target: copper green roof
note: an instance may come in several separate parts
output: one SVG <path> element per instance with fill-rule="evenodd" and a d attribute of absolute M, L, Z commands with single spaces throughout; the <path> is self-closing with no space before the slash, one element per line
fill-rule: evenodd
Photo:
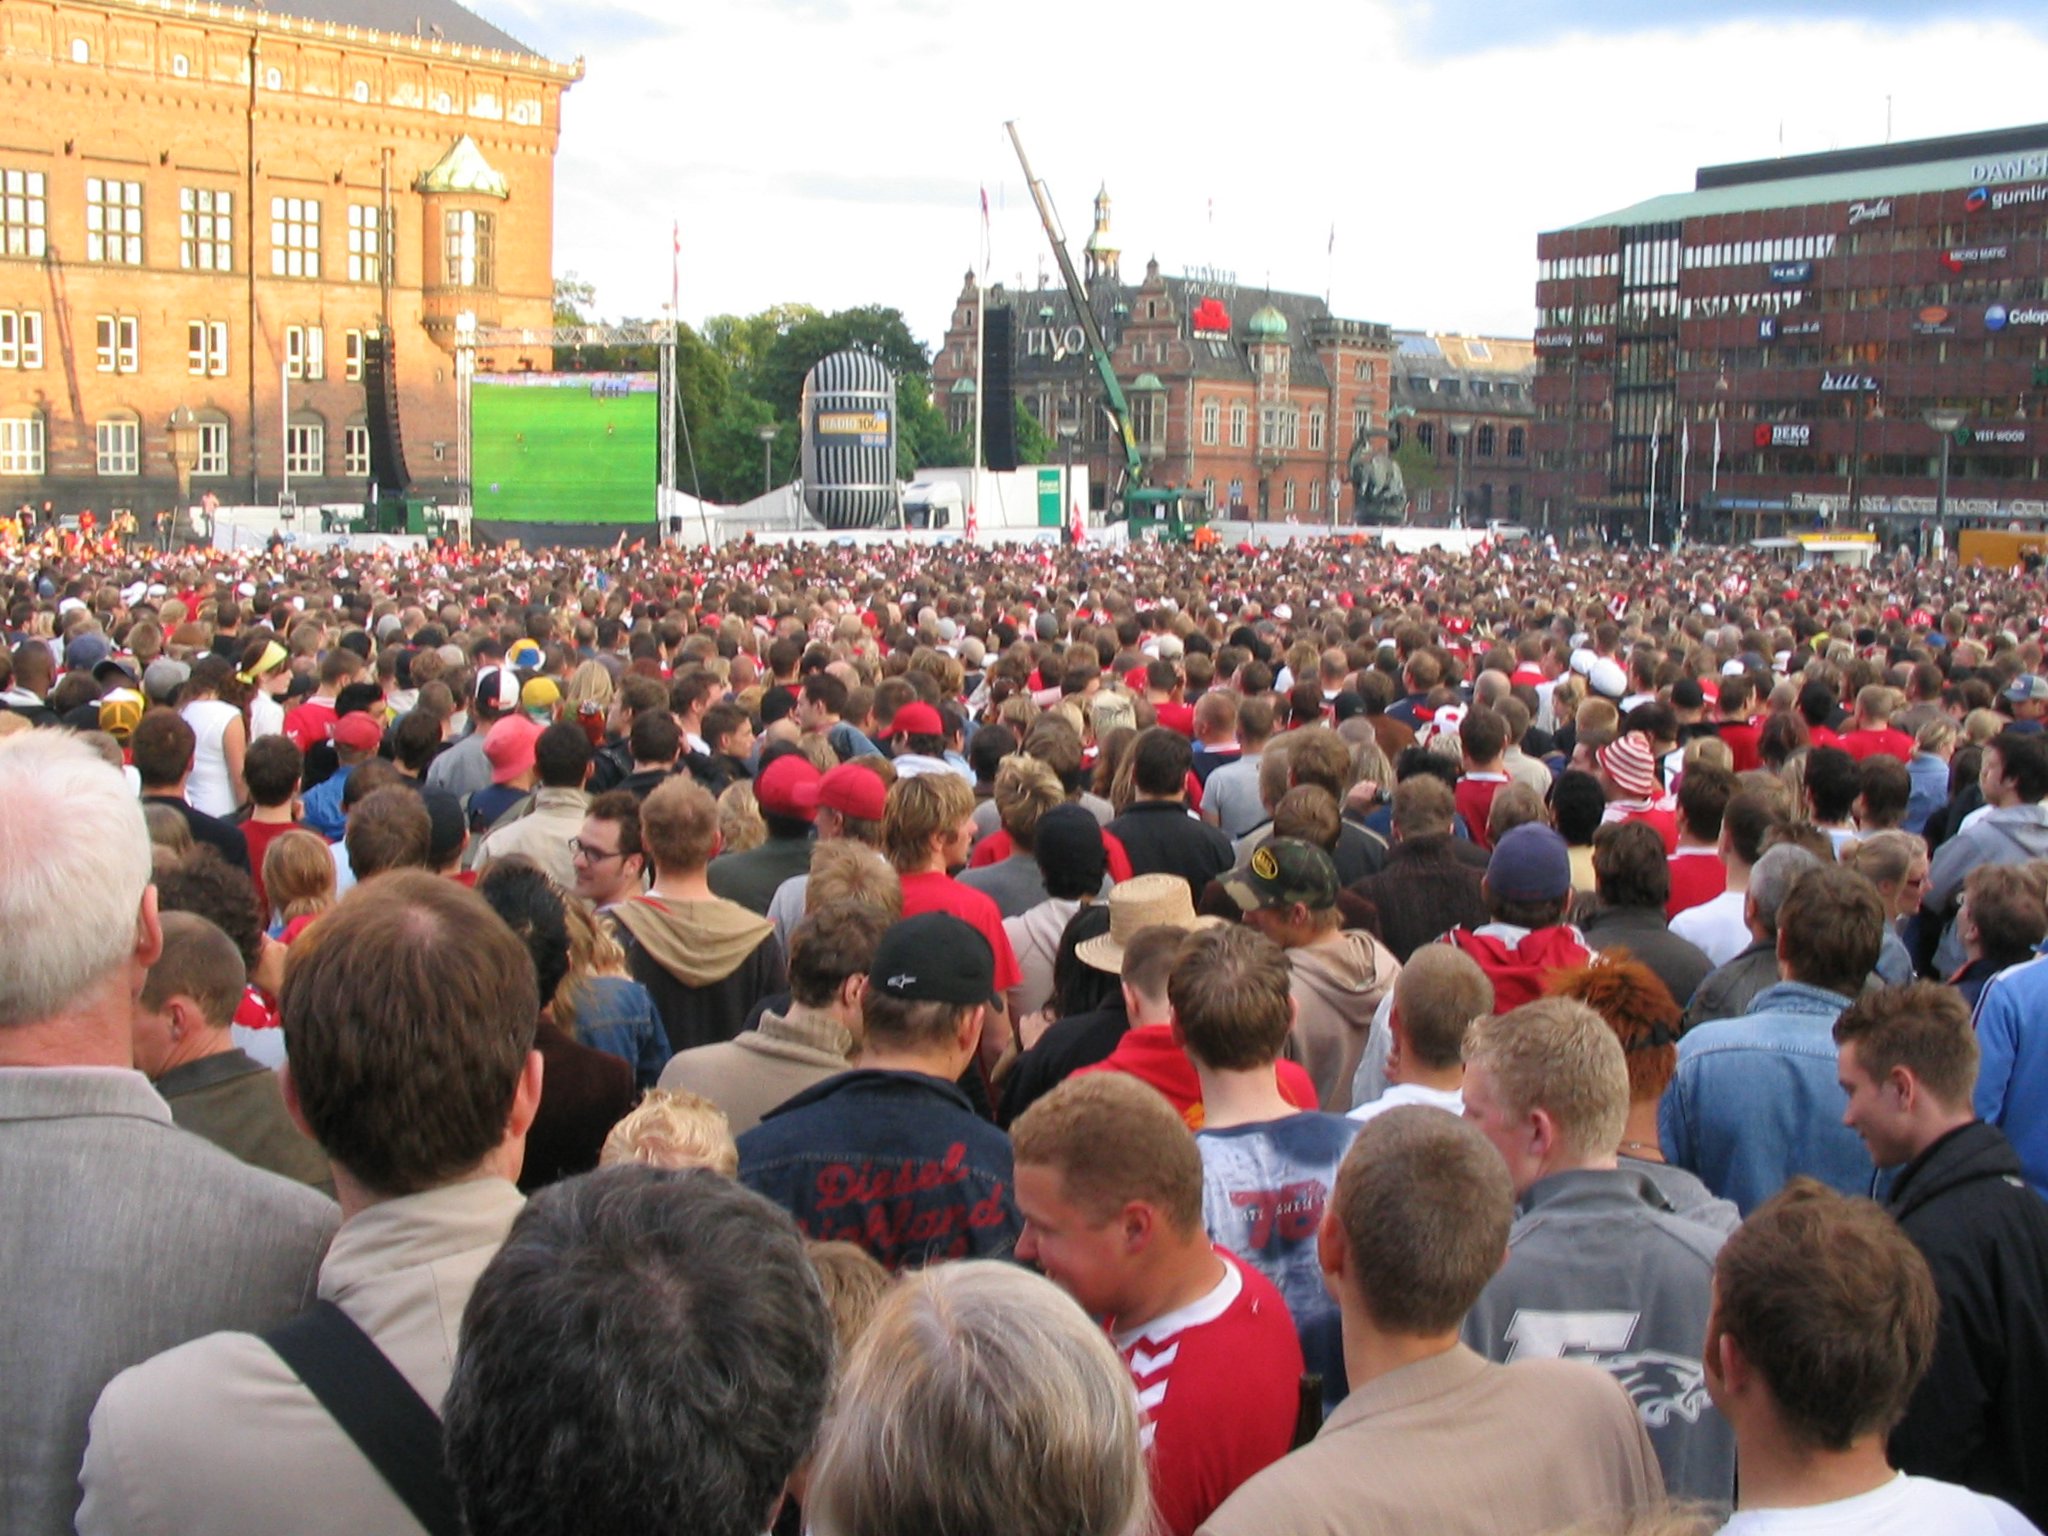
<path fill-rule="evenodd" d="M 1277 308 L 1269 304 L 1256 311 L 1248 320 L 1248 327 L 1253 336 L 1278 338 L 1288 336 L 1289 324 L 1284 314 Z"/>
<path fill-rule="evenodd" d="M 963 376 L 950 387 L 949 393 L 954 395 L 971 394 L 976 392 L 976 384 L 972 378 Z"/>
<path fill-rule="evenodd" d="M 438 163 L 419 177 L 417 190 L 423 193 L 486 195 L 502 199 L 509 198 L 509 185 L 505 177 L 488 163 L 474 140 L 465 133 L 449 150 Z"/>

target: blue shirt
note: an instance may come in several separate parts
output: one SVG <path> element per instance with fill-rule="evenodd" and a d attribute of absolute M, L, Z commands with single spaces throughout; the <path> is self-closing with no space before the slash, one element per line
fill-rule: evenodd
<path fill-rule="evenodd" d="M 2003 1131 L 2018 1153 L 2028 1185 L 2048 1199 L 2048 1027 L 2041 1022 L 2048 1007 L 2048 956 L 2007 968 L 1985 985 L 1974 1017 L 1981 1058 L 1973 1103 L 1978 1117 Z"/>
<path fill-rule="evenodd" d="M 302 818 L 304 825 L 332 843 L 340 840 L 345 830 L 345 818 L 342 808 L 342 796 L 353 766 L 344 765 L 336 768 L 333 774 L 301 796 Z"/>
<path fill-rule="evenodd" d="M 1859 1137 L 1841 1123 L 1846 1101 L 1839 1085 L 1832 1025 L 1850 1000 L 1829 990 L 1787 980 L 1758 993 L 1747 1015 L 1702 1024 L 1679 1040 L 1677 1070 L 1659 1108 L 1659 1138 L 1670 1162 L 1696 1173 L 1714 1194 L 1734 1202 L 1745 1217 L 1797 1175 L 1810 1175 L 1846 1194 L 1869 1194 L 1875 1170 Z"/>
<path fill-rule="evenodd" d="M 1910 786 L 1909 802 L 1902 824 L 1902 829 L 1916 835 L 1922 833 L 1929 818 L 1947 803 L 1949 791 L 1950 766 L 1937 756 L 1916 752 L 1908 763 Z"/>

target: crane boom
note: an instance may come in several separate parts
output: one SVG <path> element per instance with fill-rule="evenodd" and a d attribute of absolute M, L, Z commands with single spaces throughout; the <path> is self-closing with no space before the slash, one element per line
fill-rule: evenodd
<path fill-rule="evenodd" d="M 1127 400 L 1115 375 L 1110 350 L 1068 252 L 1065 237 L 1045 184 L 1034 174 L 1014 120 L 1005 124 L 1066 288 L 1090 348 L 1092 359 L 1104 390 L 1106 407 L 1116 427 L 1126 460 L 1126 501 L 1143 485 L 1144 465 L 1136 441 Z"/>

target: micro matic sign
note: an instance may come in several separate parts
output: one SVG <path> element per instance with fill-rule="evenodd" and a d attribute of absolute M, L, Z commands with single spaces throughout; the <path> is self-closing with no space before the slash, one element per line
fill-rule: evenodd
<path fill-rule="evenodd" d="M 2006 259 L 2009 254 L 2009 247 L 2005 245 L 1953 249 L 1943 252 L 1939 258 L 1942 266 L 1950 272 L 1959 273 L 1967 266 L 1985 264 Z"/>

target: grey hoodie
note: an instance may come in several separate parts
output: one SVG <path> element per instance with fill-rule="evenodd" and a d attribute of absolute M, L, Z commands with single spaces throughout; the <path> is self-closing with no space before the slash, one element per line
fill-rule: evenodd
<path fill-rule="evenodd" d="M 2034 858 L 2048 857 L 2048 804 L 2024 804 L 1990 811 L 1943 844 L 1933 856 L 1923 906 L 1947 924 L 1935 957 L 1939 975 L 1950 976 L 1968 961 L 1952 917 L 1968 873 L 1984 864 L 2018 864 Z"/>
<path fill-rule="evenodd" d="M 1353 1079 L 1364 1052 L 1371 1020 L 1402 969 L 1391 951 L 1366 932 L 1346 929 L 1330 941 L 1288 950 L 1292 974 L 1292 994 L 1298 1011 L 1292 1035 L 1302 1061 L 1316 1088 L 1321 1109 L 1340 1115 L 1351 1108 Z"/>

